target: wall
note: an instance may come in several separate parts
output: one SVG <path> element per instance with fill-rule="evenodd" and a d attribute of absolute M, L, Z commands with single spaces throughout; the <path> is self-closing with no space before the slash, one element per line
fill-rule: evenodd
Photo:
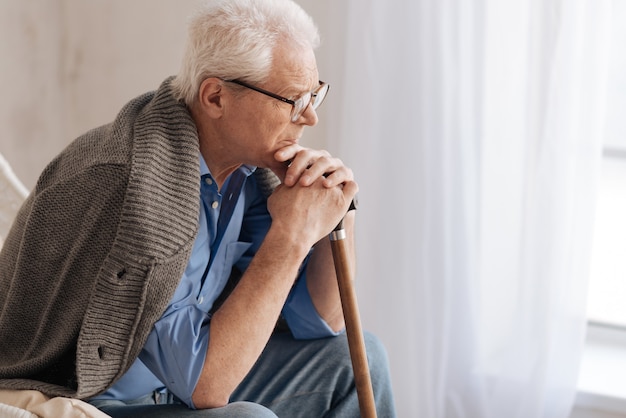
<path fill-rule="evenodd" d="M 48 161 L 80 133 L 111 120 L 122 105 L 134 96 L 156 88 L 164 78 L 177 72 L 184 43 L 186 18 L 197 4 L 197 0 L 135 0 L 131 2 L 123 0 L 41 0 L 37 1 L 3 0 L 0 4 L 0 87 L 3 99 L 0 105 L 0 151 L 12 165 L 18 176 L 28 188 L 32 188 L 40 172 Z M 317 12 L 323 14 L 325 2 L 301 1 L 308 10 L 315 4 Z M 314 138 L 315 132 L 306 137 Z"/>
<path fill-rule="evenodd" d="M 62 13 L 59 0 L 51 0 L 47 2 L 24 2 L 17 0 L 0 1 L 0 90 L 3 98 L 0 102 L 0 150 L 13 166 L 18 175 L 29 187 L 33 184 L 36 174 L 30 171 L 40 171 L 45 161 L 60 147 L 59 140 L 62 134 L 63 126 L 60 109 L 62 105 L 64 86 L 58 70 L 62 63 L 60 40 L 62 36 Z"/>
<path fill-rule="evenodd" d="M 0 105 L 0 149 L 28 188 L 32 188 L 39 173 L 46 163 L 76 136 L 86 130 L 111 120 L 121 105 L 134 96 L 149 89 L 154 89 L 163 78 L 177 70 L 184 33 L 184 21 L 194 1 L 177 1 L 177 7 L 167 0 L 138 0 L 133 2 L 102 0 L 83 1 L 77 0 L 56 0 L 25 2 L 18 0 L 4 0 L 0 5 L 0 52 L 3 60 L 0 69 L 1 88 L 4 99 Z"/>

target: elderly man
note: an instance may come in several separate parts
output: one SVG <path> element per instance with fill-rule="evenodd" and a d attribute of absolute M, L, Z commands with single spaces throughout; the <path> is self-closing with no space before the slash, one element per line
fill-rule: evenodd
<path fill-rule="evenodd" d="M 347 210 L 358 189 L 350 169 L 326 152 L 304 148 L 298 142 L 305 127 L 317 124 L 316 110 L 327 94 L 329 85 L 319 80 L 314 51 L 319 41 L 316 27 L 302 9 L 289 0 L 218 0 L 205 3 L 190 22 L 188 43 L 180 74 L 163 82 L 159 89 L 128 102 L 112 123 L 93 130 L 75 140 L 45 170 L 19 214 L 1 254 L 0 388 L 37 389 L 49 394 L 84 398 L 113 417 L 170 417 L 359 416 L 328 234 L 344 216 L 350 244 L 355 214 Z M 366 340 L 379 417 L 395 416 L 386 357 L 379 342 L 368 333 Z M 281 183 L 271 194 L 277 176 Z"/>

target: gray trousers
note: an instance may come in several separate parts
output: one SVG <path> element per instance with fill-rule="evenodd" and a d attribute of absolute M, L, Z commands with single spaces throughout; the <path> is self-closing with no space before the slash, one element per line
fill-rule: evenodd
<path fill-rule="evenodd" d="M 358 418 L 360 414 L 347 342 L 345 334 L 338 337 L 302 341 L 293 339 L 287 332 L 272 336 L 265 350 L 249 374 L 233 393 L 227 407 L 206 410 L 192 410 L 179 403 L 171 396 L 149 396 L 129 402 L 103 400 L 90 402 L 113 418 L 136 417 L 167 418 L 171 417 L 222 418 L 263 418 L 268 417 L 305 418 Z M 394 418 L 395 412 L 387 356 L 384 348 L 376 337 L 366 332 L 365 340 L 376 405 L 379 418 Z"/>

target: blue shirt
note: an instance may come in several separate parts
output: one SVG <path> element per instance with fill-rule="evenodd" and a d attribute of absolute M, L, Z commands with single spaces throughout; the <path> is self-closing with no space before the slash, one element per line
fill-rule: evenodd
<path fill-rule="evenodd" d="M 131 400 L 166 388 L 193 409 L 192 396 L 204 363 L 208 345 L 211 315 L 210 310 L 226 284 L 233 266 L 244 272 L 270 227 L 271 219 L 266 206 L 266 200 L 251 175 L 256 168 L 243 165 L 230 175 L 219 192 L 204 160 L 200 157 L 201 182 L 199 228 L 190 259 L 173 297 L 161 318 L 155 324 L 139 357 L 123 377 L 104 393 L 93 399 L 108 399 Z M 305 273 L 306 260 L 301 270 L 296 284 L 290 293 L 282 312 L 295 338 L 306 339 L 337 335 L 316 312 L 307 289 Z"/>

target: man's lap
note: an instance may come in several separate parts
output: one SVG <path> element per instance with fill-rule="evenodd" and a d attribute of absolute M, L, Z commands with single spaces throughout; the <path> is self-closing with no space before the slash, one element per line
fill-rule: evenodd
<path fill-rule="evenodd" d="M 351 417 L 358 416 L 358 401 L 355 389 L 346 335 L 314 340 L 295 340 L 288 332 L 273 335 L 261 356 L 248 375 L 232 394 L 228 407 L 209 410 L 190 410 L 184 405 L 139 405 L 109 404 L 105 405 L 93 403 L 114 418 L 147 416 L 154 417 L 202 417 L 211 418 L 244 417 L 286 416 L 290 417 Z M 380 376 L 381 386 L 374 381 L 375 391 L 381 393 L 377 398 L 377 405 L 382 402 L 387 411 L 393 410 L 386 355 L 382 346 L 373 335 L 366 333 L 366 344 L 373 379 Z M 394 416 L 390 411 L 380 416 Z"/>
<path fill-rule="evenodd" d="M 133 405 L 126 405 L 110 403 L 98 407 L 113 418 L 221 418 L 276 418 L 276 415 L 270 410 L 258 404 L 247 402 L 233 402 L 224 407 L 207 410 L 195 410 L 189 409 L 185 404 L 155 404 Z"/>

